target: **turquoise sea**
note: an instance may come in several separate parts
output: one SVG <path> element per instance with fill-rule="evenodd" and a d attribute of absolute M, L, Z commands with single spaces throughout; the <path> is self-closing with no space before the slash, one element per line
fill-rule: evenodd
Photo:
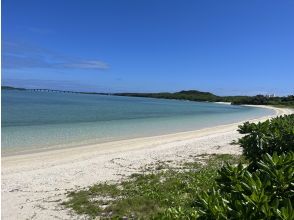
<path fill-rule="evenodd" d="M 26 91 L 2 90 L 2 155 L 54 148 L 76 146 L 87 144 L 138 137 L 157 135 L 198 129 L 216 125 L 226 124 L 243 120 L 251 119 L 265 115 L 273 114 L 272 110 L 259 108 L 210 103 L 145 98 L 93 95 L 66 93 L 40 92 Z"/>

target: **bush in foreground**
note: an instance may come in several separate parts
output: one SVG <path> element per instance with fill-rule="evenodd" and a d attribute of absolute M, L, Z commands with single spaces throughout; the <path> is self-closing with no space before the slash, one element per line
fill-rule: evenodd
<path fill-rule="evenodd" d="M 237 143 L 243 148 L 243 155 L 251 162 L 251 166 L 253 169 L 257 167 L 257 163 L 263 155 L 267 153 L 271 155 L 275 152 L 278 154 L 286 153 L 294 150 L 294 114 L 290 115 L 277 117 L 276 118 L 262 122 L 256 124 L 247 122 L 240 126 L 238 132 L 246 135 L 239 139 Z"/>
<path fill-rule="evenodd" d="M 292 202 L 294 198 L 294 187 L 293 183 L 294 163 L 294 152 L 286 154 L 279 155 L 275 154 L 271 156 L 267 154 L 263 156 L 261 161 L 257 165 L 258 167 L 256 171 L 250 172 L 247 167 L 241 164 L 234 166 L 228 164 L 222 167 L 219 172 L 219 176 L 216 180 L 216 188 L 203 193 L 195 202 L 195 206 L 200 219 L 294 219 L 294 212 L 292 206 Z"/>

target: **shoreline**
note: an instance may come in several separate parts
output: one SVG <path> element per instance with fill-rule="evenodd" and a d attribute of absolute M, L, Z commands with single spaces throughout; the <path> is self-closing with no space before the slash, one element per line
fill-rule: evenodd
<path fill-rule="evenodd" d="M 274 110 L 273 114 L 251 119 L 249 120 L 244 120 L 236 122 L 226 124 L 211 126 L 194 130 L 188 131 L 175 132 L 166 134 L 155 135 L 130 138 L 123 138 L 123 139 L 87 144 L 80 144 L 71 146 L 51 147 L 45 148 L 20 151 L 5 153 L 1 155 L 2 159 L 15 157 L 15 158 L 22 157 L 27 157 L 44 156 L 48 154 L 63 154 L 67 152 L 67 151 L 71 153 L 76 151 L 80 151 L 98 150 L 103 150 L 112 152 L 117 145 L 121 144 L 128 144 L 129 141 L 133 143 L 149 141 L 154 141 L 154 139 L 159 139 L 161 140 L 166 139 L 170 139 L 176 137 L 183 139 L 189 138 L 193 135 L 195 138 L 200 136 L 209 134 L 211 130 L 216 133 L 220 129 L 226 128 L 243 123 L 247 121 L 253 122 L 257 120 L 259 121 L 263 120 L 280 115 L 285 114 L 284 110 L 288 112 L 292 109 L 283 109 L 270 106 L 266 106 L 246 105 L 242 105 L 245 106 L 263 108 Z M 121 150 L 118 147 L 115 152 L 133 149 L 134 148 L 126 149 L 122 147 Z M 225 104 L 229 105 L 229 102 L 214 102 L 217 104 Z M 114 146 L 112 150 L 110 146 Z M 139 149 L 141 147 L 136 147 Z M 81 148 L 85 148 L 84 150 Z"/>
<path fill-rule="evenodd" d="M 150 135 L 134 137 L 125 137 L 117 139 L 112 140 L 108 140 L 94 143 L 79 143 L 64 144 L 51 146 L 40 148 L 35 148 L 20 150 L 13 150 L 5 152 L 2 149 L 2 153 L 1 157 L 4 158 L 18 156 L 36 154 L 50 152 L 54 153 L 54 151 L 58 151 L 69 150 L 77 148 L 96 146 L 101 146 L 122 141 L 132 140 L 141 142 L 139 141 L 142 139 L 151 138 L 151 139 L 155 138 L 159 138 L 161 137 L 165 138 L 169 136 L 180 135 L 185 135 L 190 133 L 201 132 L 204 130 L 218 128 L 223 126 L 227 126 L 239 123 L 242 123 L 246 121 L 252 121 L 260 118 L 254 118 L 246 120 L 243 120 L 235 122 L 227 123 L 210 126 L 195 129 L 186 131 L 170 132 L 165 133 L 156 135 Z M 251 105 L 244 105 L 242 106 L 246 106 L 258 108 L 265 108 L 269 109 L 274 110 L 274 113 L 271 115 L 262 116 L 261 118 L 267 117 L 271 117 L 273 115 L 278 115 L 277 111 L 280 111 L 275 107 L 267 106 L 259 105 L 261 106 Z M 229 102 L 214 102 L 215 104 L 230 105 L 232 104 Z"/>
<path fill-rule="evenodd" d="M 148 137 L 131 139 L 84 146 L 80 147 L 60 149 L 30 154 L 15 155 L 2 157 L 2 219 L 29 219 L 33 218 L 38 219 L 69 219 L 78 218 L 72 216 L 69 210 L 65 210 L 58 204 L 66 199 L 66 192 L 88 186 L 98 182 L 111 181 L 118 181 L 141 169 L 143 167 L 157 161 L 165 161 L 170 160 L 176 163 L 183 160 L 188 161 L 190 155 L 194 155 L 218 153 L 240 154 L 241 150 L 238 146 L 229 144 L 234 140 L 241 136 L 236 130 L 238 125 L 242 124 L 244 121 L 240 122 L 212 127 L 193 131 Z M 269 106 L 257 106 L 274 109 L 276 114 L 248 121 L 252 122 L 263 121 L 276 116 L 293 113 L 293 110 L 277 108 Z"/>

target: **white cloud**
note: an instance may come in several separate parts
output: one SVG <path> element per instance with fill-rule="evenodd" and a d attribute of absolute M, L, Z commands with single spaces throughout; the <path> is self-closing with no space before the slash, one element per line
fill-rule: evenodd
<path fill-rule="evenodd" d="M 68 56 L 51 51 L 44 48 L 30 45 L 23 44 L 19 44 L 12 42 L 3 42 L 2 58 L 2 64 L 3 68 L 10 69 L 36 68 L 51 68 L 58 69 L 62 68 L 73 69 L 86 69 L 105 70 L 109 68 L 109 65 L 101 60 L 83 59 L 76 57 Z"/>
<path fill-rule="evenodd" d="M 66 63 L 62 65 L 65 67 L 73 68 L 90 69 L 107 69 L 110 67 L 106 63 L 99 60 L 86 60 L 82 61 L 79 61 L 71 63 Z"/>

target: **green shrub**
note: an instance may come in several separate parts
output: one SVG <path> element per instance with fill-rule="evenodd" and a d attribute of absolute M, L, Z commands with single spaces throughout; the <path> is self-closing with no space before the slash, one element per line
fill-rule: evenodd
<path fill-rule="evenodd" d="M 202 191 L 195 201 L 188 206 L 182 207 L 172 207 L 167 209 L 163 212 L 159 213 L 154 219 L 239 219 L 278 219 L 289 220 L 294 219 L 294 214 L 292 202 L 294 198 L 294 185 L 293 181 L 294 165 L 294 152 L 280 155 L 275 154 L 271 156 L 267 153 L 258 164 L 258 169 L 253 172 L 249 171 L 247 166 L 240 164 L 237 166 L 227 164 L 219 170 L 219 176 L 216 180 L 216 186 L 207 191 Z"/>
<path fill-rule="evenodd" d="M 262 122 L 256 124 L 247 122 L 240 126 L 238 132 L 246 135 L 239 139 L 237 143 L 243 148 L 243 155 L 251 162 L 251 168 L 255 169 L 258 161 L 261 159 L 262 155 L 267 153 L 271 155 L 275 152 L 278 154 L 289 152 L 294 150 L 294 114 L 290 115 L 277 117 L 276 118 Z"/>
<path fill-rule="evenodd" d="M 219 176 L 216 180 L 216 188 L 202 193 L 196 200 L 194 204 L 200 219 L 294 219 L 294 212 L 292 206 L 292 202 L 294 198 L 294 152 L 286 154 L 278 155 L 275 153 L 272 157 L 268 154 L 262 156 L 262 160 L 256 164 L 258 168 L 255 172 L 250 172 L 247 167 L 241 164 L 234 166 L 227 164 L 220 169 Z"/>

